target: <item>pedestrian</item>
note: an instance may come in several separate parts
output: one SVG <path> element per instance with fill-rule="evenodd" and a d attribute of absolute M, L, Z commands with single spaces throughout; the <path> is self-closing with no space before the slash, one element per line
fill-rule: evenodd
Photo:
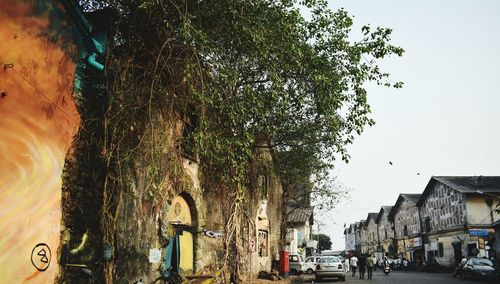
<path fill-rule="evenodd" d="M 349 264 L 350 262 L 348 258 L 346 257 L 345 261 L 344 262 L 345 271 L 346 273 L 350 271 L 349 268 L 350 265 Z"/>
<path fill-rule="evenodd" d="M 358 264 L 357 265 L 358 261 L 358 258 L 354 255 L 353 255 L 350 260 L 350 266 L 352 271 L 352 275 L 353 277 L 355 276 Z"/>
<path fill-rule="evenodd" d="M 407 272 L 408 264 L 408 262 L 405 257 L 402 262 L 404 270 L 404 272 Z"/>
<path fill-rule="evenodd" d="M 360 274 L 359 279 L 364 279 L 366 268 L 367 261 L 366 257 L 362 254 L 361 254 L 358 262 L 359 276 Z"/>
<path fill-rule="evenodd" d="M 368 279 L 372 279 L 372 277 L 373 271 L 375 266 L 376 258 L 375 258 L 370 255 L 369 255 L 366 262 L 367 272 L 367 277 Z"/>

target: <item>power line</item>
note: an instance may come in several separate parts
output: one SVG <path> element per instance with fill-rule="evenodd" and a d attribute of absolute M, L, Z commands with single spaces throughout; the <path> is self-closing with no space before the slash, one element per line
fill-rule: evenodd
<path fill-rule="evenodd" d="M 54 124 L 60 127 L 62 131 L 66 132 L 67 135 L 71 135 L 71 132 L 73 132 L 69 130 L 60 124 L 56 122 L 54 122 Z M 16 80 L 12 80 L 12 82 L 21 88 L 22 88 Z M 68 117 L 69 120 L 75 122 L 76 124 L 77 120 L 72 120 L 72 119 Z M 69 115 L 63 111 L 59 108 L 67 117 Z M 38 104 L 42 107 L 44 106 L 40 103 L 42 102 L 38 102 Z M 51 102 L 51 104 L 58 106 L 56 104 Z M 44 94 L 44 98 L 47 99 L 47 98 Z M 28 95 L 30 94 L 29 92 Z M 49 101 L 50 103 L 50 100 Z"/>
<path fill-rule="evenodd" d="M 62 108 L 55 102 L 54 102 L 40 90 L 31 82 L 15 69 L 13 65 L 9 68 L 5 68 L 8 64 L 4 64 L 4 68 L 5 70 L 7 69 L 11 69 L 24 81 L 30 86 L 40 95 L 49 103 L 53 105 L 58 109 L 70 120 L 76 123 L 78 121 L 74 119 L 69 115 L 69 114 L 65 112 L 63 108 Z"/>

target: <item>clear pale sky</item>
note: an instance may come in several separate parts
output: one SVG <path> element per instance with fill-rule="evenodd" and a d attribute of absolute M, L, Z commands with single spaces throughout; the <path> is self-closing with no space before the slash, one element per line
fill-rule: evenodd
<path fill-rule="evenodd" d="M 403 81 L 405 85 L 403 89 L 396 90 L 373 86 L 368 87 L 369 99 L 376 125 L 368 129 L 348 148 L 352 158 L 348 165 L 338 160 L 335 172 L 340 183 L 351 190 L 350 198 L 339 205 L 336 211 L 320 216 L 320 232 L 330 236 L 335 250 L 344 250 L 343 225 L 365 219 L 369 212 L 378 212 L 381 206 L 392 206 L 400 193 L 421 193 L 432 175 L 500 175 L 500 71 L 500 1 L 460 1 L 456 0 L 440 1 L 422 0 L 418 1 L 384 0 L 335 1 L 331 0 L 329 4 L 333 10 L 343 6 L 354 18 L 353 40 L 361 37 L 360 28 L 365 24 L 393 28 L 393 42 L 407 50 L 402 58 L 394 57 L 382 62 L 383 69 L 392 74 L 393 81 Z M 314 226 L 315 233 L 318 227 L 317 222 Z"/>

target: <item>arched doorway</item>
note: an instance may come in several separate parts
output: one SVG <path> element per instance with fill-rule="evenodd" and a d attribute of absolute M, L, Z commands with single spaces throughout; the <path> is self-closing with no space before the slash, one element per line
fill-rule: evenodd
<path fill-rule="evenodd" d="M 190 205 L 188 202 L 194 203 L 188 194 L 184 193 L 174 198 L 169 209 L 168 214 L 169 232 L 170 230 L 168 246 L 165 248 L 166 254 L 166 266 L 167 268 L 171 267 L 172 271 L 178 271 L 184 275 L 189 275 L 193 273 L 194 253 L 193 235 L 191 229 L 193 226 L 193 216 L 191 208 L 194 204 Z"/>

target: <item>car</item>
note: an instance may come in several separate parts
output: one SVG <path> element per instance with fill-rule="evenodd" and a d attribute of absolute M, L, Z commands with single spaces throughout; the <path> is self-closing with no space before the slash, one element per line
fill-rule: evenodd
<path fill-rule="evenodd" d="M 470 258 L 463 267 L 462 272 L 464 278 L 479 279 L 483 279 L 494 280 L 498 279 L 498 273 L 495 269 L 492 262 L 488 259 L 484 258 Z"/>
<path fill-rule="evenodd" d="M 298 254 L 290 254 L 289 257 L 289 266 L 290 274 L 299 275 L 303 270 L 304 262 L 302 256 Z"/>
<path fill-rule="evenodd" d="M 315 272 L 314 271 L 316 281 L 320 281 L 324 278 L 337 278 L 341 281 L 345 281 L 346 277 L 345 278 L 345 273 L 344 266 L 339 257 L 331 256 L 324 256 L 326 257 L 321 257 L 318 261 Z"/>
<path fill-rule="evenodd" d="M 307 257 L 304 264 L 302 272 L 312 275 L 316 269 L 317 263 L 322 256 L 309 256 L 311 257 Z"/>

